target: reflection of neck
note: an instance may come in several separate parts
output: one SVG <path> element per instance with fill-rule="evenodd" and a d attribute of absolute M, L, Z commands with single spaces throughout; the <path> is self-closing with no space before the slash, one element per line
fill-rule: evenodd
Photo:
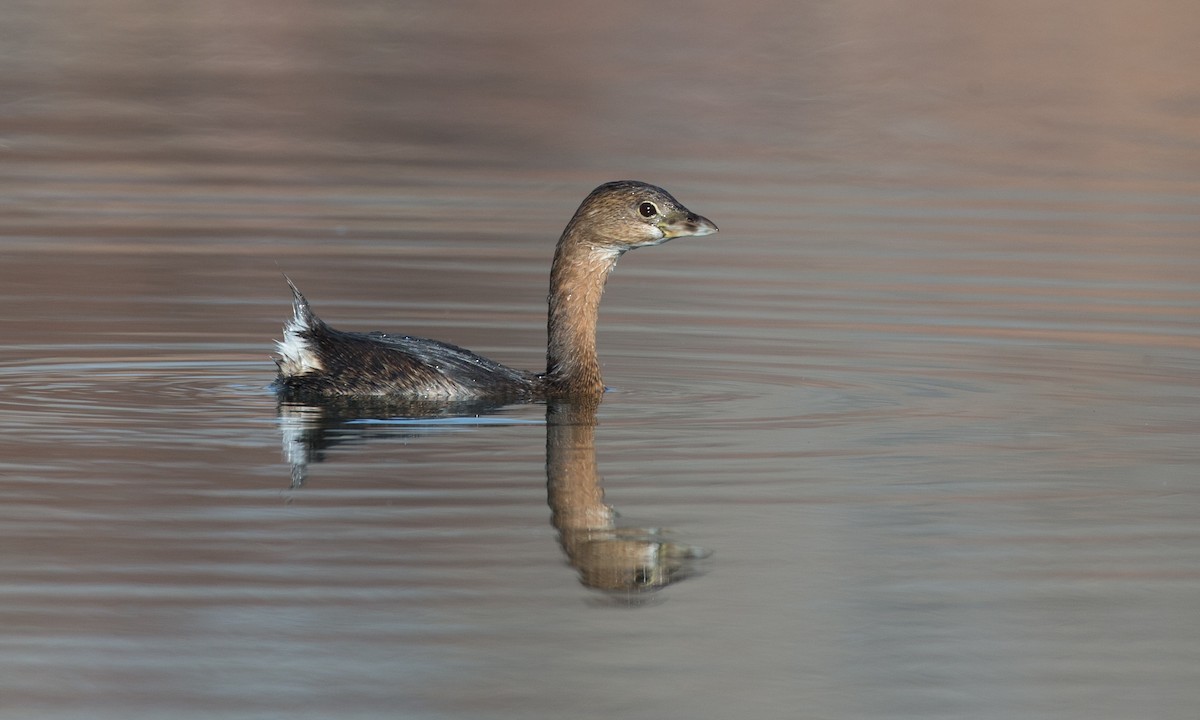
<path fill-rule="evenodd" d="M 548 493 L 554 527 L 559 530 L 564 546 L 569 555 L 574 555 L 572 547 L 577 541 L 586 541 L 590 531 L 611 529 L 614 525 L 614 511 L 603 502 L 603 492 L 597 466 L 594 440 L 598 397 L 589 397 L 576 402 L 550 400 L 547 411 L 547 453 L 546 457 Z"/>
<path fill-rule="evenodd" d="M 600 302 L 607 278 L 621 255 L 618 250 L 598 248 L 581 236 L 573 224 L 564 233 L 557 246 L 551 272 L 548 321 L 547 382 L 552 396 L 599 394 L 604 390 L 596 348 L 596 329 Z"/>

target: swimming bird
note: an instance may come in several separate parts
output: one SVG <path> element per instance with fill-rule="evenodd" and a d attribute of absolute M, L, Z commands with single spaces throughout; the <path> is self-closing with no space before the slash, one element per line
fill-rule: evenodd
<path fill-rule="evenodd" d="M 305 297 L 288 278 L 293 295 L 293 317 L 284 326 L 283 339 L 277 342 L 279 372 L 275 386 L 282 395 L 297 397 L 386 397 L 443 400 L 489 399 L 529 400 L 600 395 L 605 391 L 595 342 L 599 305 L 607 279 L 620 257 L 631 249 L 662 244 L 678 237 L 703 236 L 718 232 L 715 223 L 689 210 L 662 188 L 636 181 L 617 181 L 600 185 L 583 200 L 557 242 L 550 274 L 547 362 L 545 372 L 528 372 L 508 367 L 458 346 L 435 340 L 378 332 L 359 333 L 334 329 L 316 316 Z"/>

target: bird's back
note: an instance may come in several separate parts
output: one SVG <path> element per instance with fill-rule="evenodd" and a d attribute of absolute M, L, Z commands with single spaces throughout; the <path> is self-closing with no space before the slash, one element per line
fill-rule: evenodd
<path fill-rule="evenodd" d="M 283 340 L 278 343 L 279 350 L 277 388 L 286 395 L 322 397 L 348 395 L 371 396 L 391 395 L 418 398 L 456 399 L 490 397 L 511 397 L 515 399 L 537 395 L 541 382 L 538 376 L 508 367 L 458 346 L 430 339 L 373 332 L 369 333 L 347 332 L 329 327 L 312 312 L 304 296 L 294 287 L 294 317 L 285 327 Z"/>

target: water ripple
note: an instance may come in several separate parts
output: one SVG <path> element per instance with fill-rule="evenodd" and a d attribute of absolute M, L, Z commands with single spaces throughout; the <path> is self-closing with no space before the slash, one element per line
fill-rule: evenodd
<path fill-rule="evenodd" d="M 256 419 L 255 409 L 265 412 L 256 416 L 260 423 L 275 401 L 268 388 L 270 364 L 262 359 L 242 359 L 232 352 L 214 352 L 208 344 L 200 348 L 187 344 L 165 346 L 159 342 L 151 346 L 114 348 L 108 345 L 44 347 L 46 355 L 73 359 L 53 361 L 37 358 L 0 364 L 0 431 L 20 430 L 45 440 L 70 439 L 73 443 L 85 439 L 93 443 L 133 435 L 164 438 L 175 433 L 189 434 L 206 427 L 208 432 Z"/>

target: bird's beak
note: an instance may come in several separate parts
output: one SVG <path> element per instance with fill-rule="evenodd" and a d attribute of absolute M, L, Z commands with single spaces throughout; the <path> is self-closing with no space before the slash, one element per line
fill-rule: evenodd
<path fill-rule="evenodd" d="M 715 233 L 719 230 L 714 223 L 704 217 L 688 211 L 684 211 L 664 218 L 658 225 L 659 229 L 663 232 L 664 240 L 680 237 L 697 236 L 703 236 Z"/>

